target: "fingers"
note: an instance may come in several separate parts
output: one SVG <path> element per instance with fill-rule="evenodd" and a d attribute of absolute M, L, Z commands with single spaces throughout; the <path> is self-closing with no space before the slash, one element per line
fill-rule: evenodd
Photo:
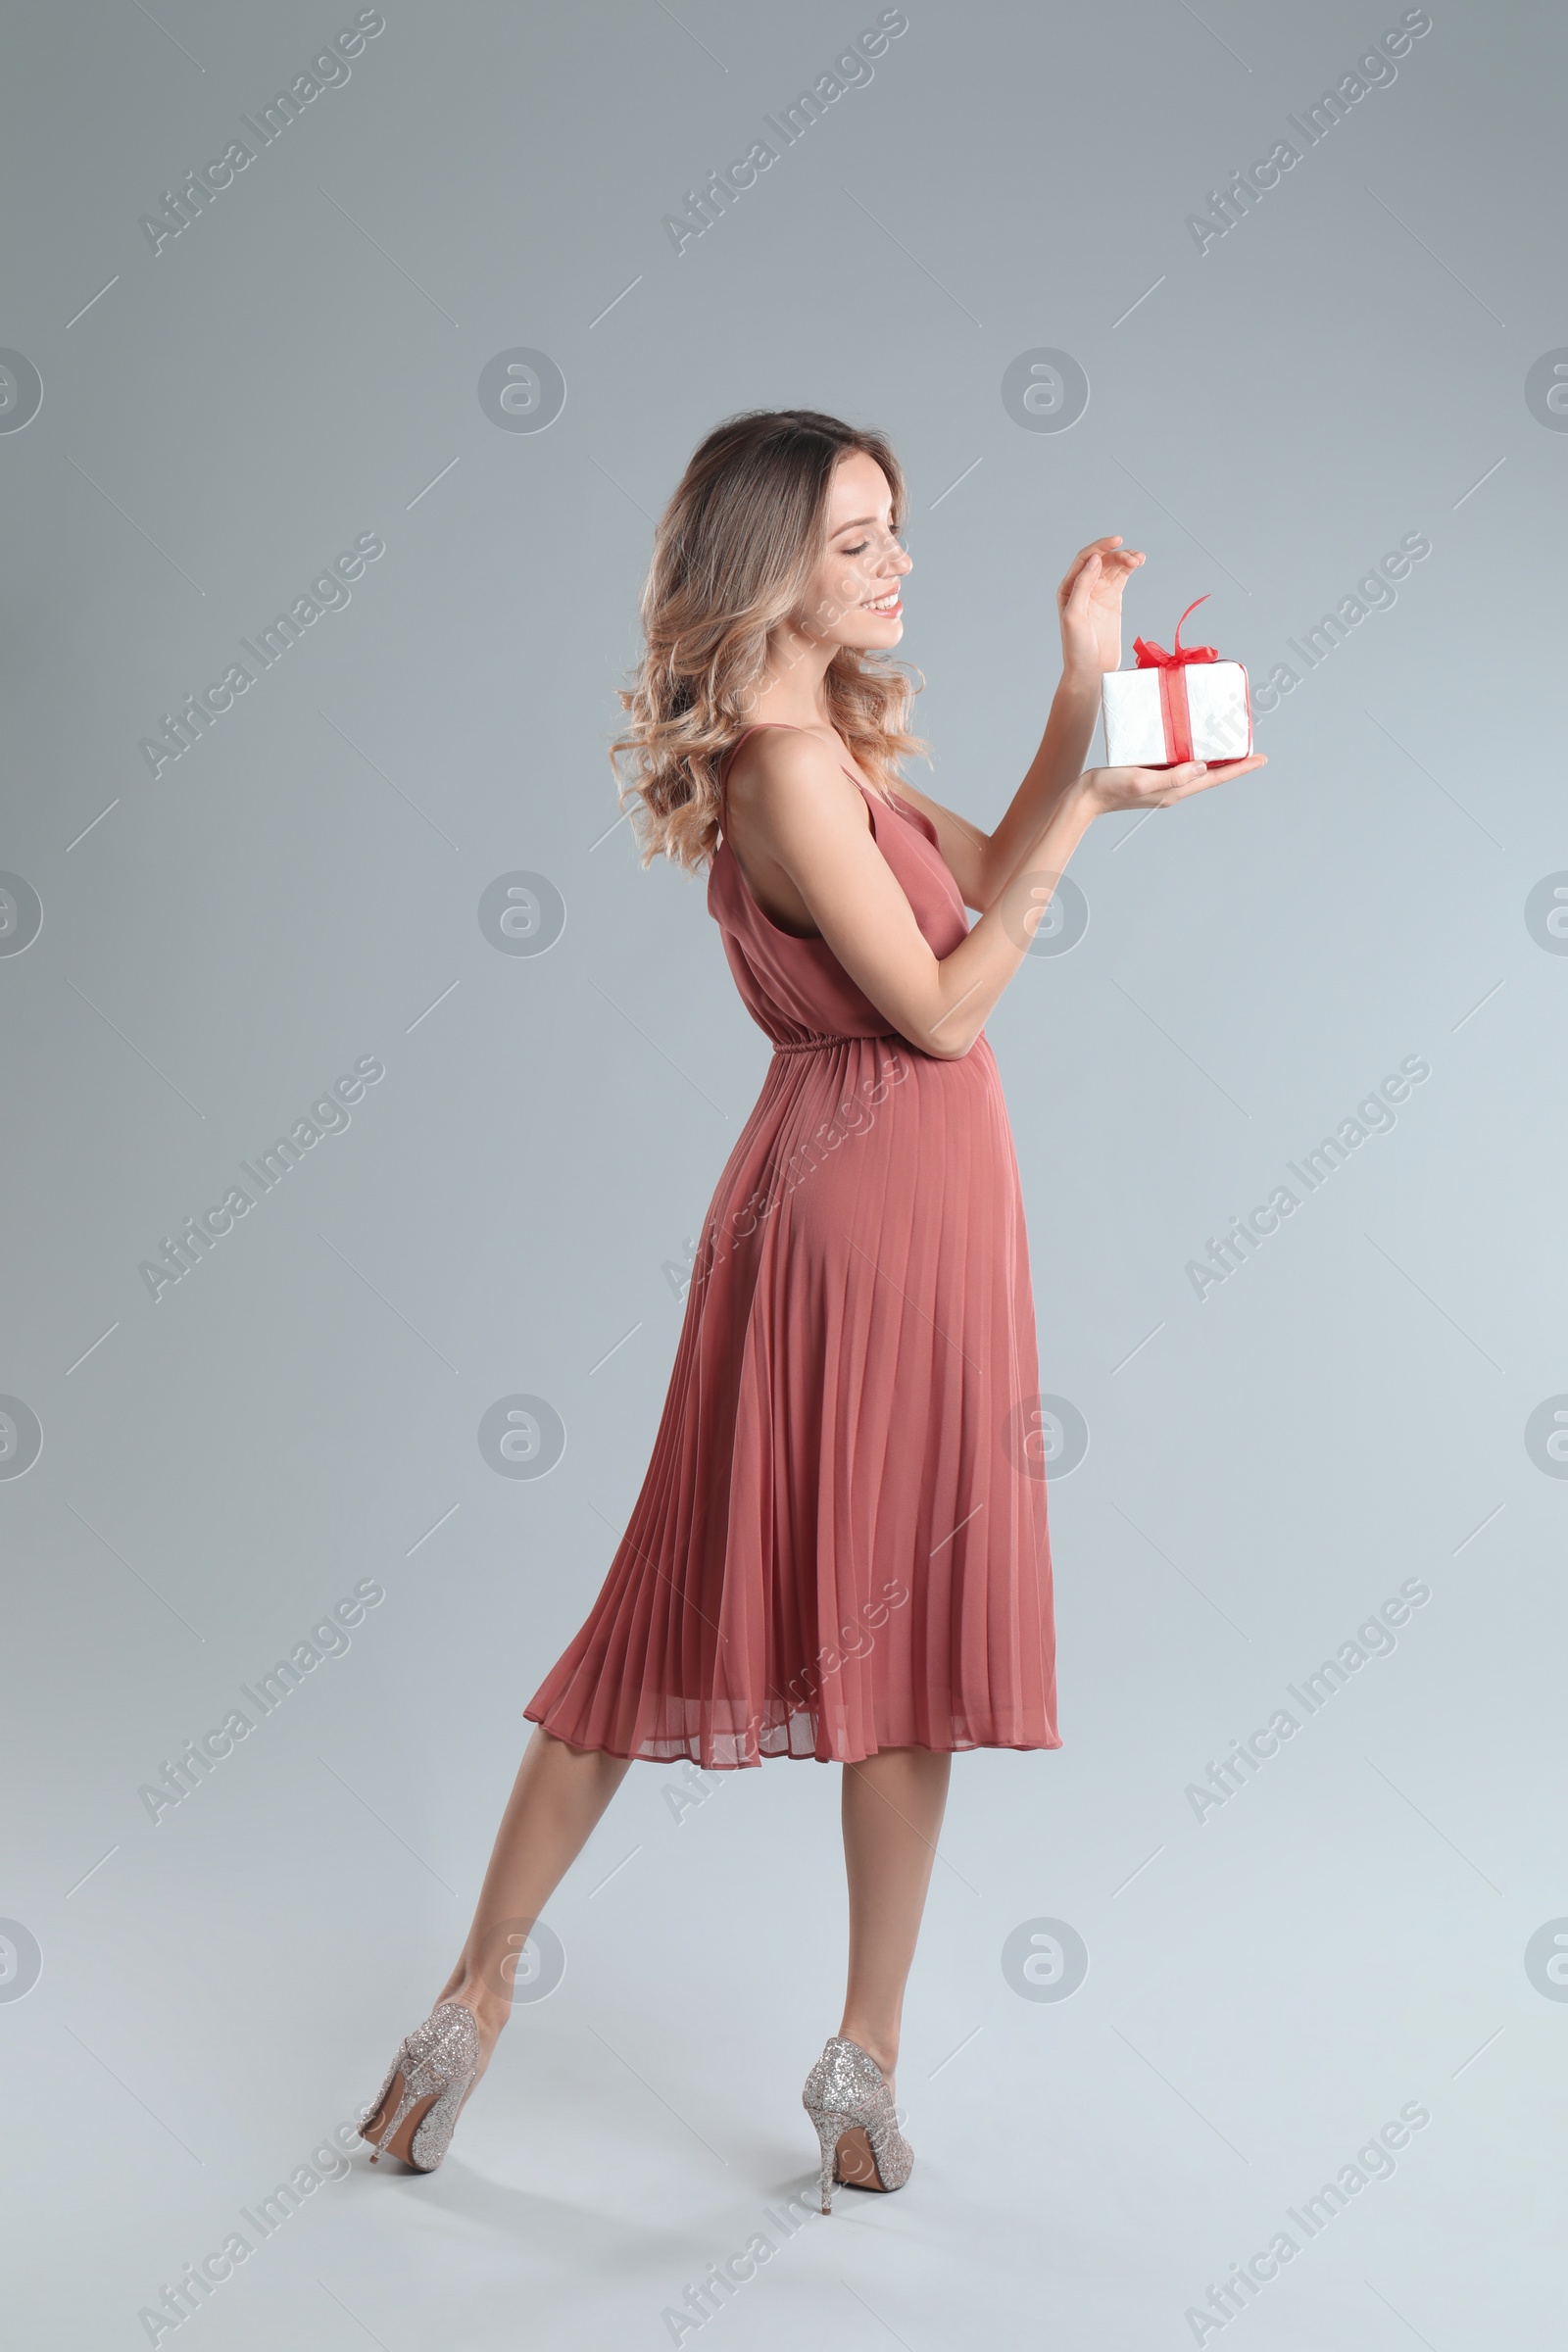
<path fill-rule="evenodd" d="M 1119 590 L 1125 586 L 1133 571 L 1143 564 L 1145 558 L 1141 551 L 1111 550 L 1100 559 L 1100 577 L 1105 585 Z"/>
<path fill-rule="evenodd" d="M 1102 570 L 1110 578 L 1124 578 L 1130 571 L 1143 564 L 1145 557 L 1142 551 L 1127 550 L 1117 545 L 1088 549 L 1075 563 L 1080 564 L 1090 559 L 1097 560 Z"/>
<path fill-rule="evenodd" d="M 1087 771 L 1085 779 L 1102 812 L 1143 810 L 1168 807 L 1175 802 L 1268 764 L 1265 755 L 1254 754 L 1243 760 L 1209 765 L 1195 760 L 1163 768 L 1125 766 Z"/>
<path fill-rule="evenodd" d="M 1107 807 L 1122 808 L 1138 808 L 1161 806 L 1178 792 L 1189 788 L 1203 772 L 1201 762 L 1192 761 L 1168 768 L 1154 768 L 1132 765 L 1106 768 L 1096 772 L 1102 779 Z"/>
<path fill-rule="evenodd" d="M 1067 580 L 1073 579 L 1091 556 L 1098 556 L 1112 564 L 1135 564 L 1144 562 L 1143 552 L 1124 549 L 1121 534 L 1110 534 L 1096 540 L 1078 551 L 1068 567 Z"/>
<path fill-rule="evenodd" d="M 1163 807 L 1173 800 L 1200 788 L 1206 779 L 1205 762 L 1191 760 L 1168 768 L 1133 770 L 1152 806 Z"/>
<path fill-rule="evenodd" d="M 1063 577 L 1057 592 L 1058 608 L 1064 611 L 1073 595 L 1082 589 L 1085 598 L 1098 586 L 1107 586 L 1113 590 L 1123 587 L 1132 570 L 1142 565 L 1146 559 L 1144 552 L 1125 549 L 1119 534 L 1112 534 L 1091 543 L 1077 553 Z"/>
<path fill-rule="evenodd" d="M 1225 782 L 1267 764 L 1266 755 L 1254 754 L 1240 761 L 1207 765 L 1201 762 L 1184 763 L 1183 767 L 1167 772 L 1184 780 L 1174 788 L 1169 797 L 1173 799 L 1190 796 L 1200 791 Z"/>
<path fill-rule="evenodd" d="M 1058 592 L 1058 603 L 1064 611 L 1086 603 L 1100 577 L 1101 558 L 1096 550 L 1086 551 L 1082 559 L 1064 579 Z"/>

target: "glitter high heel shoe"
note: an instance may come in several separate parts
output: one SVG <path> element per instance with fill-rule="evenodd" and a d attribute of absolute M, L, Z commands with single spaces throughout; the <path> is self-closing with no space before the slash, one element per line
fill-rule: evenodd
<path fill-rule="evenodd" d="M 480 2051 L 478 2029 L 471 2011 L 462 2003 L 444 2001 L 403 2040 L 374 2104 L 365 2112 L 359 2129 L 361 2136 L 374 2144 L 373 2164 L 382 2152 L 392 2153 L 420 2172 L 433 2172 L 444 2158 L 463 2103 L 476 2077 Z"/>
<path fill-rule="evenodd" d="M 822 2055 L 810 2071 L 803 2090 L 803 2103 L 816 2130 L 821 2157 L 820 2184 L 821 2212 L 830 2214 L 833 2185 L 843 2183 L 891 2192 L 905 2185 L 912 2170 L 913 2152 L 898 2127 L 892 2095 L 877 2064 L 859 2044 L 837 2034 L 827 2041 Z"/>

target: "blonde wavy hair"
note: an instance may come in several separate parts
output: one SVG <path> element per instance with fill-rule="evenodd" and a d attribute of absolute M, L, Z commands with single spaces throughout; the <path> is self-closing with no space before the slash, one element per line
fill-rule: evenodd
<path fill-rule="evenodd" d="M 860 451 L 881 466 L 892 495 L 892 529 L 901 532 L 907 509 L 905 475 L 885 436 L 811 410 L 750 411 L 723 421 L 699 445 L 660 522 L 639 612 L 645 647 L 630 687 L 616 690 L 628 720 L 610 753 L 621 806 L 634 808 L 644 868 L 660 854 L 692 872 L 710 860 L 719 837 L 718 767 L 722 755 L 747 724 L 764 677 L 770 637 L 780 624 L 804 612 L 825 546 L 829 484 L 840 458 Z M 898 781 L 898 761 L 929 748 L 905 727 L 919 674 L 888 657 L 840 647 L 822 682 L 830 718 L 864 773 L 886 799 Z"/>

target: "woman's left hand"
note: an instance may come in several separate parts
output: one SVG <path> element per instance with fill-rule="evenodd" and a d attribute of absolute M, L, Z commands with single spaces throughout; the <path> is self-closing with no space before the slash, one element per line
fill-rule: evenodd
<path fill-rule="evenodd" d="M 1056 593 L 1061 631 L 1064 673 L 1098 679 L 1103 672 L 1119 668 L 1121 658 L 1121 604 L 1127 578 L 1146 560 L 1142 551 L 1126 551 L 1118 534 L 1101 538 L 1078 552 Z"/>

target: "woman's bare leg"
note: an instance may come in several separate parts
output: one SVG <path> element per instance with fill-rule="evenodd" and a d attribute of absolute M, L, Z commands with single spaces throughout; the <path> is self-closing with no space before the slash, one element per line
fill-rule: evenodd
<path fill-rule="evenodd" d="M 850 1910 L 848 1987 L 840 2034 L 867 2050 L 892 2085 L 898 2054 L 905 1986 L 913 1956 L 948 1792 L 951 1756 L 916 1747 L 885 1751 L 843 1769 L 842 1811 Z"/>
<path fill-rule="evenodd" d="M 498 1831 L 468 1936 L 460 1958 L 438 1999 L 458 2001 L 472 2009 L 481 2038 L 481 2074 L 512 2009 L 513 1974 L 526 1938 L 546 1902 L 587 1840 L 628 1769 L 629 1759 L 572 1747 L 536 1725 L 521 1762 Z"/>

